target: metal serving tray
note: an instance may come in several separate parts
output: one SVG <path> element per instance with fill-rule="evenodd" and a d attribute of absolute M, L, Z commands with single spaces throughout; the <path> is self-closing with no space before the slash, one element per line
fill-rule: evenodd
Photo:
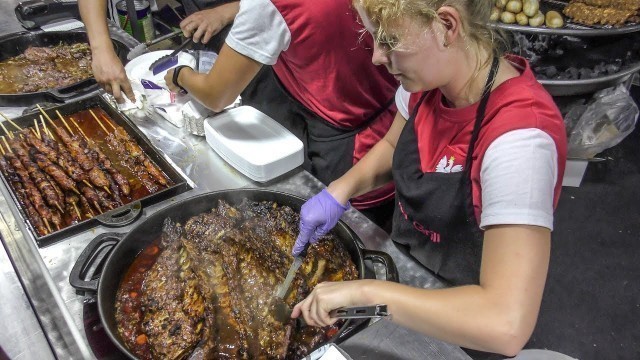
<path fill-rule="evenodd" d="M 545 26 L 537 27 L 526 26 L 515 24 L 506 24 L 499 21 L 491 22 L 490 25 L 503 30 L 514 31 L 531 34 L 563 35 L 583 37 L 609 36 L 626 34 L 640 31 L 640 24 L 634 23 L 629 23 L 619 27 L 596 25 L 591 26 L 573 23 L 561 12 L 569 1 L 555 0 L 540 0 L 540 6 L 543 12 L 554 10 L 559 12 L 563 15 L 564 23 L 564 27 L 560 28 L 549 28 Z"/>
<path fill-rule="evenodd" d="M 56 109 L 64 116 L 88 109 L 97 107 L 105 111 L 113 122 L 125 129 L 130 136 L 135 140 L 145 153 L 174 184 L 149 195 L 138 199 L 111 210 L 40 237 L 30 222 L 26 213 L 20 204 L 12 188 L 5 177 L 1 175 L 3 185 L 8 189 L 14 204 L 34 239 L 39 247 L 45 246 L 102 224 L 108 227 L 122 227 L 135 221 L 141 214 L 142 208 L 162 201 L 192 189 L 192 182 L 178 170 L 174 166 L 167 156 L 151 144 L 144 134 L 138 129 L 128 117 L 114 108 L 101 95 L 97 94 L 91 97 L 43 109 L 54 119 Z M 40 112 L 32 112 L 12 120 L 21 128 L 32 127 L 34 118 L 39 118 Z"/>

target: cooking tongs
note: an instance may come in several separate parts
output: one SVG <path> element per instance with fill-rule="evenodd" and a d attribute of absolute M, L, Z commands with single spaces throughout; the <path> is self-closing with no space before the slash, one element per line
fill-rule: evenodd
<path fill-rule="evenodd" d="M 182 30 L 178 30 L 171 33 L 164 35 L 152 40 L 139 44 L 132 49 L 127 56 L 127 60 L 131 60 L 147 52 L 148 52 L 148 47 L 158 43 L 164 40 L 166 40 L 182 34 Z"/>
<path fill-rule="evenodd" d="M 387 304 L 378 304 L 376 305 L 369 306 L 349 307 L 345 307 L 332 310 L 329 314 L 331 318 L 354 319 L 365 318 L 375 318 L 386 317 L 390 315 L 387 311 Z"/>

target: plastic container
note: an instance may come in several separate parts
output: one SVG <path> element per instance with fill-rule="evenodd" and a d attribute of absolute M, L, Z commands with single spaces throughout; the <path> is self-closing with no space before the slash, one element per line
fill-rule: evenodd
<path fill-rule="evenodd" d="M 304 159 L 303 143 L 284 127 L 265 114 L 250 106 L 241 106 L 207 118 L 204 123 L 205 136 L 209 145 L 226 161 L 240 172 L 254 181 L 265 182 L 283 174 L 301 165 Z"/>

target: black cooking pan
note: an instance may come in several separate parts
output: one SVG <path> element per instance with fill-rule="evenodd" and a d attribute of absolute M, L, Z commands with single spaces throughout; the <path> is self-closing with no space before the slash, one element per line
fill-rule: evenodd
<path fill-rule="evenodd" d="M 72 44 L 82 42 L 88 42 L 88 38 L 86 32 L 82 31 L 60 31 L 58 32 L 22 32 L 10 34 L 0 37 L 0 61 L 22 54 L 25 50 L 31 46 L 54 46 L 61 43 L 66 44 Z M 67 86 L 35 92 L 16 94 L 0 94 L 0 106 L 10 107 L 29 106 L 37 103 L 50 102 L 59 103 L 96 91 L 99 87 L 94 78 L 92 77 Z M 126 64 L 126 56 L 130 50 L 124 44 L 116 40 L 112 39 L 116 53 L 122 62 Z"/>
<path fill-rule="evenodd" d="M 115 304 L 116 294 L 122 278 L 138 254 L 160 236 L 164 220 L 168 218 L 184 224 L 190 217 L 211 210 L 219 200 L 224 200 L 232 204 L 238 204 L 244 199 L 259 201 L 274 201 L 281 205 L 288 206 L 298 212 L 306 199 L 284 193 L 257 189 L 238 189 L 221 191 L 204 194 L 178 202 L 150 216 L 128 233 L 109 233 L 100 235 L 94 239 L 80 255 L 70 274 L 70 285 L 79 290 L 97 292 L 97 301 L 100 317 L 106 332 L 119 349 L 133 359 L 137 359 L 125 346 L 118 333 L 115 315 Z M 333 230 L 334 234 L 342 241 L 358 270 L 360 278 L 365 278 L 365 260 L 375 261 L 385 266 L 387 280 L 398 282 L 399 278 L 395 264 L 389 255 L 383 252 L 364 249 L 359 237 L 346 225 L 341 220 Z M 339 343 L 363 327 L 364 321 L 347 320 L 332 340 Z M 102 268 L 100 274 L 96 275 L 89 272 Z"/>

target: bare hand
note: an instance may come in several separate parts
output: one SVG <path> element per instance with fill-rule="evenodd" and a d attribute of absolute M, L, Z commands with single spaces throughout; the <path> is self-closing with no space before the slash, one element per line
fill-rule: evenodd
<path fill-rule="evenodd" d="M 363 305 L 358 303 L 357 295 L 359 292 L 359 287 L 364 280 L 357 280 L 353 281 L 331 282 L 325 282 L 317 284 L 309 296 L 295 306 L 292 311 L 291 318 L 296 318 L 301 315 L 305 318 L 305 322 L 309 325 L 321 327 L 331 325 L 339 319 L 328 316 L 330 311 L 341 307 L 350 306 Z"/>
<path fill-rule="evenodd" d="M 135 96 L 132 88 L 122 63 L 113 50 L 109 51 L 99 52 L 92 54 L 92 68 L 93 74 L 96 80 L 108 93 L 112 94 L 118 103 L 124 102 L 123 92 L 131 102 L 135 102 Z"/>
<path fill-rule="evenodd" d="M 221 7 L 215 7 L 217 8 L 208 9 L 199 11 L 185 18 L 180 24 L 180 28 L 182 29 L 184 36 L 188 38 L 191 37 L 194 43 L 202 42 L 204 44 L 208 43 L 213 36 L 222 30 L 225 26 L 229 24 L 228 16 L 221 11 Z"/>

